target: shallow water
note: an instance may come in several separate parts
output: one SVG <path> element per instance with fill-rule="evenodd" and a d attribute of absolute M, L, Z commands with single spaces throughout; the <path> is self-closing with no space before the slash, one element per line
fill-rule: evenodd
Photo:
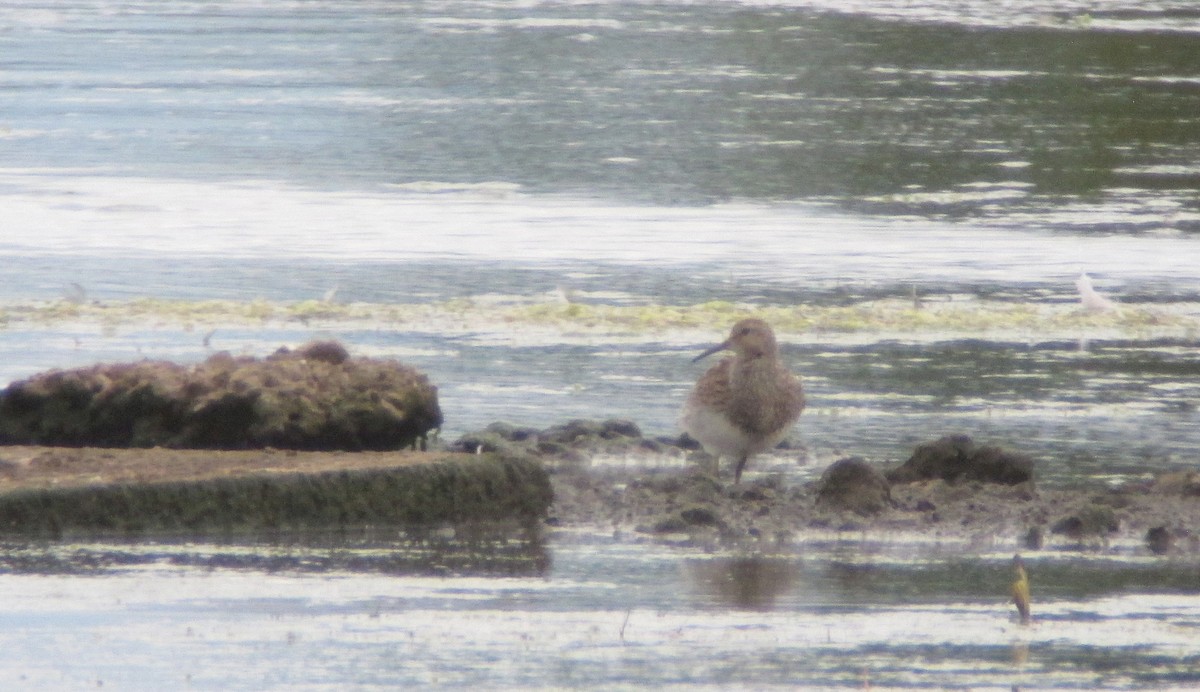
<path fill-rule="evenodd" d="M 508 558 L 481 563 L 451 535 L 421 541 L 325 538 L 253 543 L 179 543 L 8 545 L 0 582 L 12 605 L 4 613 L 0 679 L 17 686 L 156 689 L 181 686 L 228 689 L 301 686 L 551 688 L 713 687 L 906 688 L 1184 687 L 1196 683 L 1200 648 L 1193 631 L 1200 623 L 1195 561 L 1167 563 L 1130 554 L 1041 556 L 1030 562 L 1035 585 L 1035 625 L 1017 625 L 1005 600 L 1009 556 L 958 545 L 874 544 L 849 537 L 804 545 L 799 553 L 716 555 L 695 548 L 640 544 L 589 534 L 552 533 L 550 560 L 526 539 L 508 538 L 492 545 Z"/>
<path fill-rule="evenodd" d="M 851 307 L 916 295 L 928 306 L 1045 308 L 1072 304 L 1081 270 L 1127 310 L 1198 317 L 1200 13 L 1187 1 L 863 2 L 299 2 L 277 1 L 53 3 L 25 0 L 0 7 L 0 262 L 0 382 L 52 368 L 148 357 L 194 362 L 219 349 L 259 355 L 318 336 L 341 338 L 356 352 L 417 364 L 439 385 L 448 439 L 500 419 L 542 427 L 573 418 L 630 417 L 649 434 L 675 435 L 677 408 L 700 370 L 689 359 L 729 328 L 635 329 L 455 320 L 452 311 L 429 321 L 195 322 L 179 317 L 19 320 L 29 309 L 157 298 L 191 305 L 207 300 L 428 305 L 542 303 L 693 308 L 710 300 L 764 306 Z M 38 545 L 6 551 L 0 680 L 26 687 L 132 687 L 575 686 L 1050 687 L 1184 688 L 1196 684 L 1197 573 L 1193 557 L 1152 558 L 1138 546 L 1032 557 L 1037 627 L 1018 628 L 1004 600 L 1012 545 L 928 547 L 915 537 L 887 537 L 881 548 L 834 541 L 747 556 L 554 531 L 533 546 L 488 545 L 460 560 L 455 536 L 434 560 L 406 541 Z M 759 460 L 754 469 L 802 483 L 844 453 L 897 461 L 916 443 L 953 431 L 1034 454 L 1043 483 L 1116 482 L 1195 465 L 1200 444 L 1200 339 L 1194 327 L 1038 329 L 996 324 L 993 329 L 784 333 L 784 357 L 805 379 L 811 403 L 793 439 L 800 454 Z"/>

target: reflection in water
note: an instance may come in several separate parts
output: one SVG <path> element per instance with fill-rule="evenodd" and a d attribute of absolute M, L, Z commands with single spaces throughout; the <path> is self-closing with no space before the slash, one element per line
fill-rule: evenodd
<path fill-rule="evenodd" d="M 1020 669 L 1024 667 L 1029 661 L 1030 650 L 1028 641 L 1022 640 L 1013 640 L 1011 647 L 1011 652 L 1012 662 L 1015 668 Z"/>
<path fill-rule="evenodd" d="M 194 543 L 186 537 L 158 540 L 119 539 L 81 543 L 46 541 L 0 543 L 0 574 L 58 575 L 115 572 L 151 565 L 249 570 L 265 572 L 387 574 L 395 575 L 508 577 L 515 576 L 543 576 L 550 571 L 551 559 L 539 524 L 498 523 L 485 525 L 471 524 L 406 529 L 365 529 L 359 532 L 294 532 L 246 535 Z"/>
<path fill-rule="evenodd" d="M 797 581 L 798 569 L 794 563 L 781 559 L 756 556 L 736 556 L 684 562 L 685 568 L 693 589 L 721 604 L 740 609 L 755 610 L 771 610 L 780 597 L 790 591 Z"/>
<path fill-rule="evenodd" d="M 1011 586 L 1011 590 L 1014 604 L 1017 609 L 1022 625 L 1028 625 L 1031 621 L 1031 614 L 1030 609 L 1031 601 L 1030 586 L 1023 560 L 1019 555 L 1015 555 L 1013 564 L 1015 580 Z"/>

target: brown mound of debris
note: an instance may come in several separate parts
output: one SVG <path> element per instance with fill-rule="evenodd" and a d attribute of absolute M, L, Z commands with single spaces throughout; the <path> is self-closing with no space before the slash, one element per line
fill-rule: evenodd
<path fill-rule="evenodd" d="M 0 394 L 0 444 L 221 449 L 386 450 L 424 444 L 425 435 L 443 423 L 436 388 L 419 371 L 390 359 L 353 358 L 337 341 L 317 341 L 292 351 L 284 348 L 264 359 L 219 353 L 192 367 L 164 361 L 106 364 L 70 370 L 52 370 L 12 384 Z"/>

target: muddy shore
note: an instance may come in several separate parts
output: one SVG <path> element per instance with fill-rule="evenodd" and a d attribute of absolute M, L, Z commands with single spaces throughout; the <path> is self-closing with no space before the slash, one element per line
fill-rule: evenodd
<path fill-rule="evenodd" d="M 937 437 L 891 460 L 843 458 L 812 474 L 771 471 L 806 461 L 804 451 L 784 444 L 766 459 L 755 459 L 742 483 L 734 484 L 727 468 L 718 469 L 687 437 L 646 437 L 635 420 L 572 420 L 540 430 L 499 422 L 455 440 L 432 443 L 429 454 L 388 450 L 425 448 L 443 420 L 435 387 L 424 374 L 395 360 L 353 356 L 337 341 L 315 341 L 262 358 L 217 353 L 192 367 L 154 360 L 50 371 L 10 385 L 0 395 L 0 532 L 51 535 L 69 532 L 241 531 L 411 524 L 516 518 L 652 538 L 732 545 L 760 542 L 782 545 L 824 534 L 918 535 L 925 539 L 992 543 L 1026 549 L 1091 547 L 1130 542 L 1156 553 L 1200 552 L 1200 470 L 1188 469 L 1117 487 L 1098 483 L 1066 488 L 1039 485 L 1039 470 L 1055 463 L 960 434 Z M 596 462 L 616 457 L 625 460 L 616 466 Z"/>
<path fill-rule="evenodd" d="M 853 535 L 883 540 L 905 537 L 1021 549 L 1098 549 L 1120 543 L 1161 554 L 1200 552 L 1200 472 L 1180 472 L 1117 487 L 1099 483 L 1067 487 L 1039 487 L 1036 480 L 1038 460 L 1028 459 L 1032 478 L 1018 482 L 994 482 L 967 477 L 919 479 L 908 482 L 884 482 L 886 498 L 876 507 L 822 502 L 829 478 L 799 482 L 782 473 L 752 472 L 735 486 L 725 467 L 714 477 L 709 464 L 687 439 L 644 437 L 632 421 L 573 421 L 540 431 L 497 423 L 482 431 L 464 436 L 451 447 L 534 456 L 548 467 L 555 495 L 547 522 L 555 526 L 600 528 L 619 534 L 729 546 L 764 544 L 780 547 L 821 536 Z M 869 494 L 879 492 L 878 479 L 901 468 L 901 461 L 864 462 L 878 476 L 862 490 Z M 590 461 L 601 456 L 624 458 L 624 468 L 605 468 Z M 801 453 L 785 447 L 774 451 L 775 460 L 801 457 Z"/>
<path fill-rule="evenodd" d="M 1102 548 L 1117 543 L 1136 543 L 1155 553 L 1200 552 L 1200 498 L 1194 494 L 1196 480 L 1175 479 L 1118 488 L 1100 486 L 1035 490 L 971 482 L 957 485 L 938 480 L 891 488 L 893 506 L 873 515 L 822 508 L 817 504 L 817 482 L 789 486 L 778 476 L 752 478 L 735 487 L 700 471 L 662 472 L 635 475 L 567 470 L 551 474 L 555 497 L 549 521 L 555 525 L 609 527 L 615 532 L 730 546 L 764 543 L 781 548 L 818 537 L 845 536 L 883 540 L 911 538 L 1024 550 Z"/>
<path fill-rule="evenodd" d="M 195 531 L 439 522 L 525 516 L 555 527 L 604 531 L 627 537 L 725 547 L 769 546 L 773 549 L 825 537 L 938 541 L 1023 550 L 1093 550 L 1119 544 L 1158 554 L 1200 553 L 1200 472 L 1180 472 L 1118 487 L 1098 483 L 1069 487 L 1039 487 L 1036 480 L 1038 460 L 1032 460 L 1032 479 L 1016 482 L 934 478 L 903 482 L 880 481 L 900 468 L 900 461 L 860 461 L 871 480 L 861 492 L 881 493 L 879 502 L 862 505 L 825 502 L 830 476 L 808 480 L 755 468 L 736 486 L 723 468 L 717 474 L 688 439 L 646 437 L 632 421 L 572 421 L 540 431 L 498 423 L 427 452 L 326 452 L 274 450 L 238 451 L 0 446 L 0 528 L 9 533 L 51 535 L 95 529 L 126 532 Z M 775 463 L 801 454 L 784 447 L 773 452 Z M 621 468 L 593 463 L 602 457 L 625 459 Z M 324 502 L 333 510 L 313 511 Z"/>

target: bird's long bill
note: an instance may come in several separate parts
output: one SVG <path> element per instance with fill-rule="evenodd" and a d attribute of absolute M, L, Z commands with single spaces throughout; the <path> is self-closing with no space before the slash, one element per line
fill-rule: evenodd
<path fill-rule="evenodd" d="M 727 341 L 716 345 L 706 350 L 694 358 L 692 362 L 697 362 L 712 354 L 725 350 L 729 348 L 729 342 Z"/>

